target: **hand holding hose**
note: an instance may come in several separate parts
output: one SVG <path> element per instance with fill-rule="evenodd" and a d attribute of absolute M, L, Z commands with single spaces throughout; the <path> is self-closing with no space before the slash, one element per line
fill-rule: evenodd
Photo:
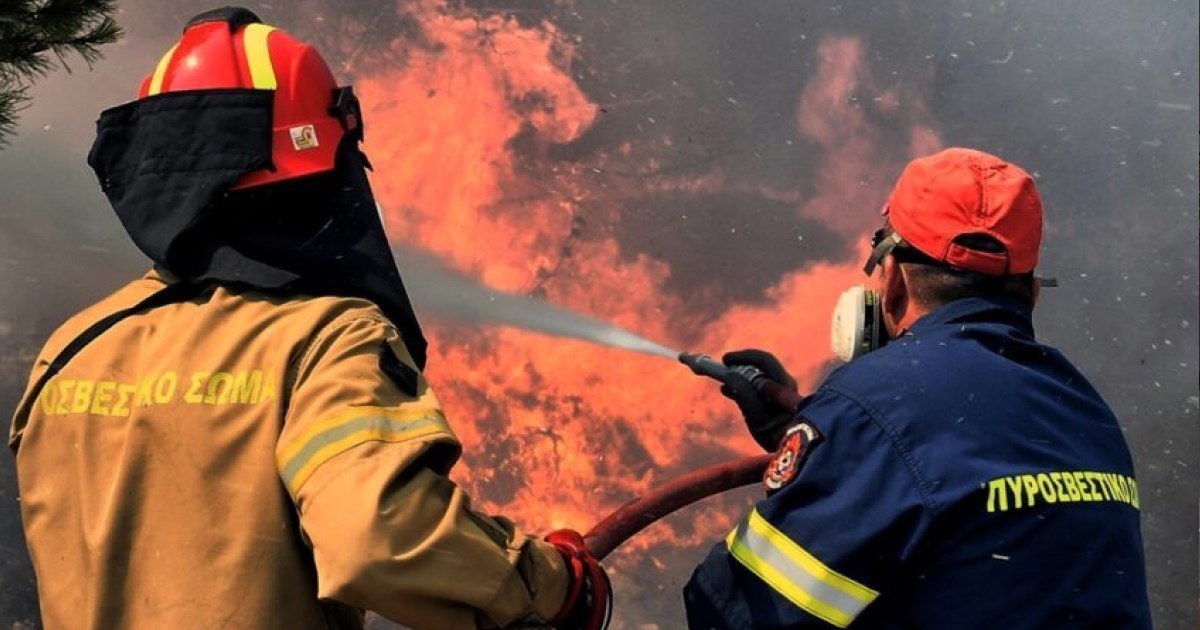
<path fill-rule="evenodd" d="M 778 359 L 768 352 L 755 349 L 747 349 L 726 353 L 722 358 L 722 362 L 731 369 L 722 380 L 721 393 L 736 403 L 753 438 L 766 451 L 775 451 L 784 433 L 794 420 L 795 403 L 800 400 L 795 379 L 789 374 Z M 766 395 L 762 387 L 755 387 L 743 366 L 748 366 L 761 372 L 768 379 L 779 385 L 794 396 Z"/>
<path fill-rule="evenodd" d="M 603 630 L 608 627 L 612 612 L 613 601 L 611 583 L 599 561 L 589 550 L 582 536 L 576 531 L 569 529 L 559 529 L 546 535 L 545 540 L 554 546 L 563 557 L 570 580 L 567 597 L 562 609 L 549 624 L 557 630 Z"/>

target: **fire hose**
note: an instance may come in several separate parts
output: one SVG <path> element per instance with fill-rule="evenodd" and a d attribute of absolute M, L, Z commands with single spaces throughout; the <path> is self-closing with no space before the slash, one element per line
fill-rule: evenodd
<path fill-rule="evenodd" d="M 583 535 L 586 548 L 596 559 L 603 559 L 619 546 L 650 525 L 682 508 L 711 496 L 758 482 L 775 455 L 769 453 L 740 458 L 708 466 L 677 477 L 663 485 L 626 503 L 608 515 Z M 696 374 L 724 382 L 731 373 L 736 373 L 747 379 L 759 393 L 787 409 L 795 409 L 801 400 L 799 394 L 771 380 L 758 368 L 746 365 L 727 366 L 705 355 L 682 353 L 677 358 Z M 552 627 L 546 624 L 518 625 L 512 629 L 542 630 Z"/>
<path fill-rule="evenodd" d="M 684 507 L 708 497 L 759 481 L 774 454 L 761 454 L 715 464 L 683 475 L 625 504 L 607 516 L 583 535 L 590 553 L 602 559 L 627 540 L 658 520 Z M 724 382 L 730 373 L 737 373 L 745 378 L 763 395 L 786 409 L 795 409 L 800 400 L 799 394 L 771 380 L 760 370 L 752 366 L 727 366 L 705 355 L 682 353 L 678 358 L 695 373 Z"/>
<path fill-rule="evenodd" d="M 708 497 L 733 489 L 752 484 L 760 480 L 773 455 L 763 454 L 733 460 L 709 466 L 683 475 L 625 504 L 607 516 L 583 535 L 588 549 L 596 558 L 602 559 L 627 540 L 658 520 L 684 507 Z"/>

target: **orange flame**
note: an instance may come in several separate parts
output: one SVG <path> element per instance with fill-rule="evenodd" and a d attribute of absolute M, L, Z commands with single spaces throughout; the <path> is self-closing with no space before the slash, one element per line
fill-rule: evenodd
<path fill-rule="evenodd" d="M 534 270 L 552 265 L 555 247 L 570 231 L 571 216 L 565 200 L 554 200 L 554 182 L 523 176 L 516 172 L 510 142 L 524 132 L 543 144 L 571 142 L 593 122 L 597 110 L 562 68 L 574 49 L 549 22 L 536 29 L 521 28 L 512 18 L 454 15 L 432 1 L 419 5 L 416 15 L 433 45 L 410 53 L 407 67 L 361 81 L 361 91 L 373 124 L 369 149 L 386 174 L 375 179 L 376 191 L 393 211 L 392 238 L 405 243 L 417 243 L 493 287 L 510 290 L 525 289 Z"/>
<path fill-rule="evenodd" d="M 644 255 L 630 256 L 605 225 L 580 237 L 574 220 L 582 200 L 610 208 L 598 214 L 612 226 L 621 220 L 617 201 L 590 179 L 591 165 L 553 161 L 543 149 L 576 140 L 594 123 L 598 109 L 567 72 L 576 47 L 552 22 L 526 26 L 511 18 L 477 15 L 430 0 L 420 4 L 416 16 L 432 45 L 409 53 L 407 66 L 360 79 L 359 87 L 371 126 L 367 148 L 379 168 L 373 179 L 395 241 L 424 248 L 495 289 L 524 292 L 536 287 L 551 302 L 609 321 L 669 346 L 688 339 L 698 351 L 760 346 L 776 352 L 804 387 L 812 387 L 829 364 L 829 313 L 841 290 L 864 281 L 859 270 L 865 249 L 861 242 L 846 261 L 811 264 L 787 274 L 756 304 L 730 304 L 717 316 L 693 312 L 663 289 L 672 272 L 668 264 Z M 563 526 L 584 530 L 620 503 L 682 471 L 756 450 L 731 403 L 721 398 L 714 383 L 696 377 L 674 362 L 512 329 L 477 329 L 443 324 L 431 328 L 430 376 L 467 451 L 457 475 L 485 509 L 501 512 L 534 531 Z M 796 115 L 797 128 L 825 149 L 816 194 L 798 205 L 797 214 L 818 218 L 849 239 L 870 230 L 883 197 L 882 180 L 898 173 L 898 163 L 881 163 L 879 131 L 863 107 L 894 121 L 904 109 L 892 93 L 876 88 L 864 68 L 864 44 L 854 37 L 836 37 L 820 43 L 818 70 L 802 92 Z M 719 505 L 686 527 L 655 527 L 626 547 L 699 545 L 720 539 L 745 506 Z M 680 189 L 715 190 L 727 184 L 718 172 L 678 184 Z M 913 150 L 924 151 L 938 142 L 932 130 L 910 123 Z M 639 146 L 626 144 L 615 159 L 637 160 Z"/>

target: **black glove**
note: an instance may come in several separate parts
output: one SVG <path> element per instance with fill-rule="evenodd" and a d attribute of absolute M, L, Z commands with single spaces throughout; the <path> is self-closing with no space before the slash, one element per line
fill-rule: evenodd
<path fill-rule="evenodd" d="M 544 538 L 563 555 L 570 581 L 566 600 L 561 611 L 548 623 L 557 630 L 606 630 L 611 619 L 613 601 L 611 584 L 602 566 L 587 548 L 584 539 L 578 532 L 568 529 L 560 529 L 552 532 Z"/>
<path fill-rule="evenodd" d="M 771 398 L 763 396 L 746 377 L 732 370 L 725 379 L 721 388 L 721 393 L 735 402 L 742 413 L 750 433 L 758 444 L 768 452 L 776 450 L 783 435 L 794 420 L 794 409 L 787 409 Z M 767 378 L 793 391 L 797 388 L 796 381 L 773 355 L 762 350 L 749 349 L 726 353 L 721 359 L 727 367 L 750 366 L 762 371 Z"/>

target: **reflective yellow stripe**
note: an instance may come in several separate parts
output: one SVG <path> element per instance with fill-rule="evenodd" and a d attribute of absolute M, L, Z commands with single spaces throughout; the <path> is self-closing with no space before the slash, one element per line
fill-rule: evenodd
<path fill-rule="evenodd" d="M 246 26 L 243 30 L 243 45 L 251 77 L 253 87 L 257 89 L 266 89 L 273 90 L 277 88 L 277 83 L 275 73 L 267 45 L 268 36 L 276 27 L 255 23 Z"/>
<path fill-rule="evenodd" d="M 162 83 L 168 66 L 178 45 L 176 44 L 167 51 L 160 60 L 156 67 L 149 84 L 147 96 L 159 94 L 162 88 Z"/>
<path fill-rule="evenodd" d="M 802 609 L 838 627 L 847 627 L 879 593 L 834 571 L 779 531 L 754 510 L 727 538 L 726 542 L 732 556 L 781 595 Z"/>
<path fill-rule="evenodd" d="M 277 455 L 280 476 L 294 497 L 306 481 L 325 462 L 353 447 L 368 442 L 401 442 L 436 435 L 442 435 L 455 439 L 440 409 L 435 407 L 422 406 L 405 409 L 390 409 L 371 407 L 358 407 L 310 426 Z"/>
<path fill-rule="evenodd" d="M 316 436 L 332 428 L 354 419 L 364 417 L 379 417 L 404 422 L 431 416 L 443 417 L 439 404 L 430 392 L 414 403 L 400 408 L 391 407 L 361 406 L 349 407 L 344 412 L 327 417 L 304 428 L 302 432 L 290 441 L 286 447 L 279 451 L 278 458 L 281 463 L 293 458 Z"/>
<path fill-rule="evenodd" d="M 787 537 L 762 517 L 754 510 L 751 515 L 750 524 L 758 532 L 769 540 L 773 546 L 787 554 L 793 561 L 805 568 L 824 582 L 860 601 L 866 603 L 873 601 L 879 593 L 855 581 L 832 570 Z"/>

